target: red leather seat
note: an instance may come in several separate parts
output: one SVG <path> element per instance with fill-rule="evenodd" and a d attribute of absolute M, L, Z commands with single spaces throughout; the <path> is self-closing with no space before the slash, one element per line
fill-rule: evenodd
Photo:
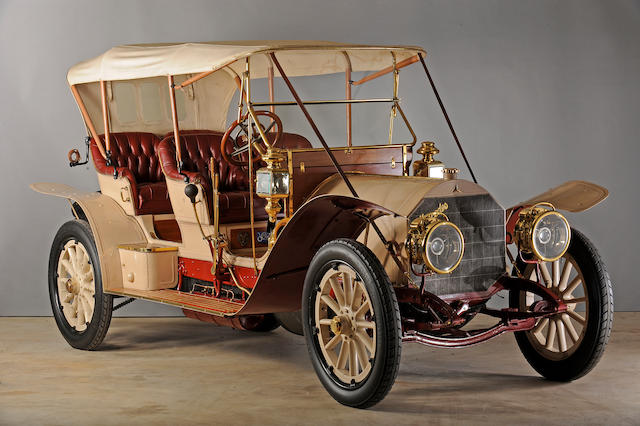
<path fill-rule="evenodd" d="M 115 167 L 119 175 L 128 178 L 131 183 L 134 203 L 134 209 L 137 215 L 152 214 L 168 214 L 173 213 L 160 163 L 157 153 L 157 149 L 160 142 L 159 138 L 152 133 L 134 132 L 110 133 L 111 158 L 114 166 L 107 166 L 106 161 L 102 156 L 94 140 L 91 140 L 91 148 L 93 161 L 97 171 L 102 174 L 112 176 Z"/>
<path fill-rule="evenodd" d="M 219 132 L 203 130 L 189 130 L 180 132 L 182 158 L 184 165 L 182 172 L 188 177 L 190 182 L 199 182 L 203 185 L 210 211 L 213 216 L 212 187 L 209 166 L 210 158 L 214 159 L 220 177 L 219 188 L 220 214 L 220 223 L 227 223 L 246 222 L 250 221 L 250 200 L 248 174 L 247 170 L 227 163 L 222 156 L 220 150 L 223 133 Z M 184 177 L 178 173 L 176 159 L 174 137 L 171 132 L 159 143 L 158 152 L 164 173 L 168 178 L 183 181 Z M 284 134 L 282 140 L 278 143 L 278 147 L 299 148 L 311 147 L 310 143 L 302 136 L 291 134 Z M 253 199 L 254 216 L 255 220 L 264 220 L 268 217 L 264 207 L 267 201 L 254 194 Z"/>

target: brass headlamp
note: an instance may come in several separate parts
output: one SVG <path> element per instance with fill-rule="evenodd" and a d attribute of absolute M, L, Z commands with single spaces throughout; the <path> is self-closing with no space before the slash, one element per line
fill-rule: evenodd
<path fill-rule="evenodd" d="M 447 203 L 442 203 L 436 210 L 430 213 L 421 215 L 410 223 L 405 245 L 412 264 L 424 264 L 429 270 L 441 274 L 451 273 L 461 262 L 464 251 L 464 238 L 459 228 L 448 219 L 444 212 L 448 207 Z"/>
<path fill-rule="evenodd" d="M 539 203 L 523 209 L 518 213 L 519 217 L 514 228 L 514 241 L 521 252 L 534 255 L 538 259 L 546 262 L 555 261 L 564 255 L 569 246 L 571 234 L 569 223 L 563 215 L 556 211 L 554 206 L 549 203 Z"/>

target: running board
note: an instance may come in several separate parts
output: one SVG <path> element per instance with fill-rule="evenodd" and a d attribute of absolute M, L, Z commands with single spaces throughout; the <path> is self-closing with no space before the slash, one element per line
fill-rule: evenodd
<path fill-rule="evenodd" d="M 128 289 L 125 288 L 121 289 L 114 289 L 106 291 L 106 293 L 115 295 L 147 300 L 179 307 L 190 310 L 221 316 L 231 316 L 237 313 L 244 305 L 243 303 L 222 300 L 206 296 L 191 294 L 169 289 L 157 290 L 148 290 Z"/>

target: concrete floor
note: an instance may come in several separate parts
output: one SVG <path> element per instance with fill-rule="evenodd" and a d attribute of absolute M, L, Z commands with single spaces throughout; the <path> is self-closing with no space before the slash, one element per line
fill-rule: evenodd
<path fill-rule="evenodd" d="M 218 327 L 183 318 L 114 318 L 102 351 L 86 352 L 72 349 L 63 340 L 51 318 L 0 318 L 0 424 L 16 425 L 159 424 L 424 424 L 640 424 L 640 313 L 617 313 L 612 338 L 602 361 L 587 377 L 570 384 L 555 384 L 539 378 L 522 357 L 511 335 L 502 336 L 486 344 L 462 350 L 431 349 L 414 344 L 404 344 L 400 374 L 394 387 L 383 402 L 369 410 L 356 410 L 339 405 L 324 391 L 311 367 L 303 339 L 280 329 L 272 333 L 257 334 Z"/>

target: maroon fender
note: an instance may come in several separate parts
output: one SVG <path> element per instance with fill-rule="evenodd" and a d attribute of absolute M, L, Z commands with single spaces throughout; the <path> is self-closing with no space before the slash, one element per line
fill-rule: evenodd
<path fill-rule="evenodd" d="M 367 222 L 384 215 L 396 215 L 395 213 L 379 205 L 355 198 L 336 195 L 324 195 L 312 199 L 300 207 L 281 232 L 261 272 L 253 292 L 245 305 L 238 313 L 238 315 L 294 311 L 300 309 L 302 289 L 307 269 L 314 255 L 323 244 L 338 238 L 348 238 L 355 239 L 363 230 Z"/>

